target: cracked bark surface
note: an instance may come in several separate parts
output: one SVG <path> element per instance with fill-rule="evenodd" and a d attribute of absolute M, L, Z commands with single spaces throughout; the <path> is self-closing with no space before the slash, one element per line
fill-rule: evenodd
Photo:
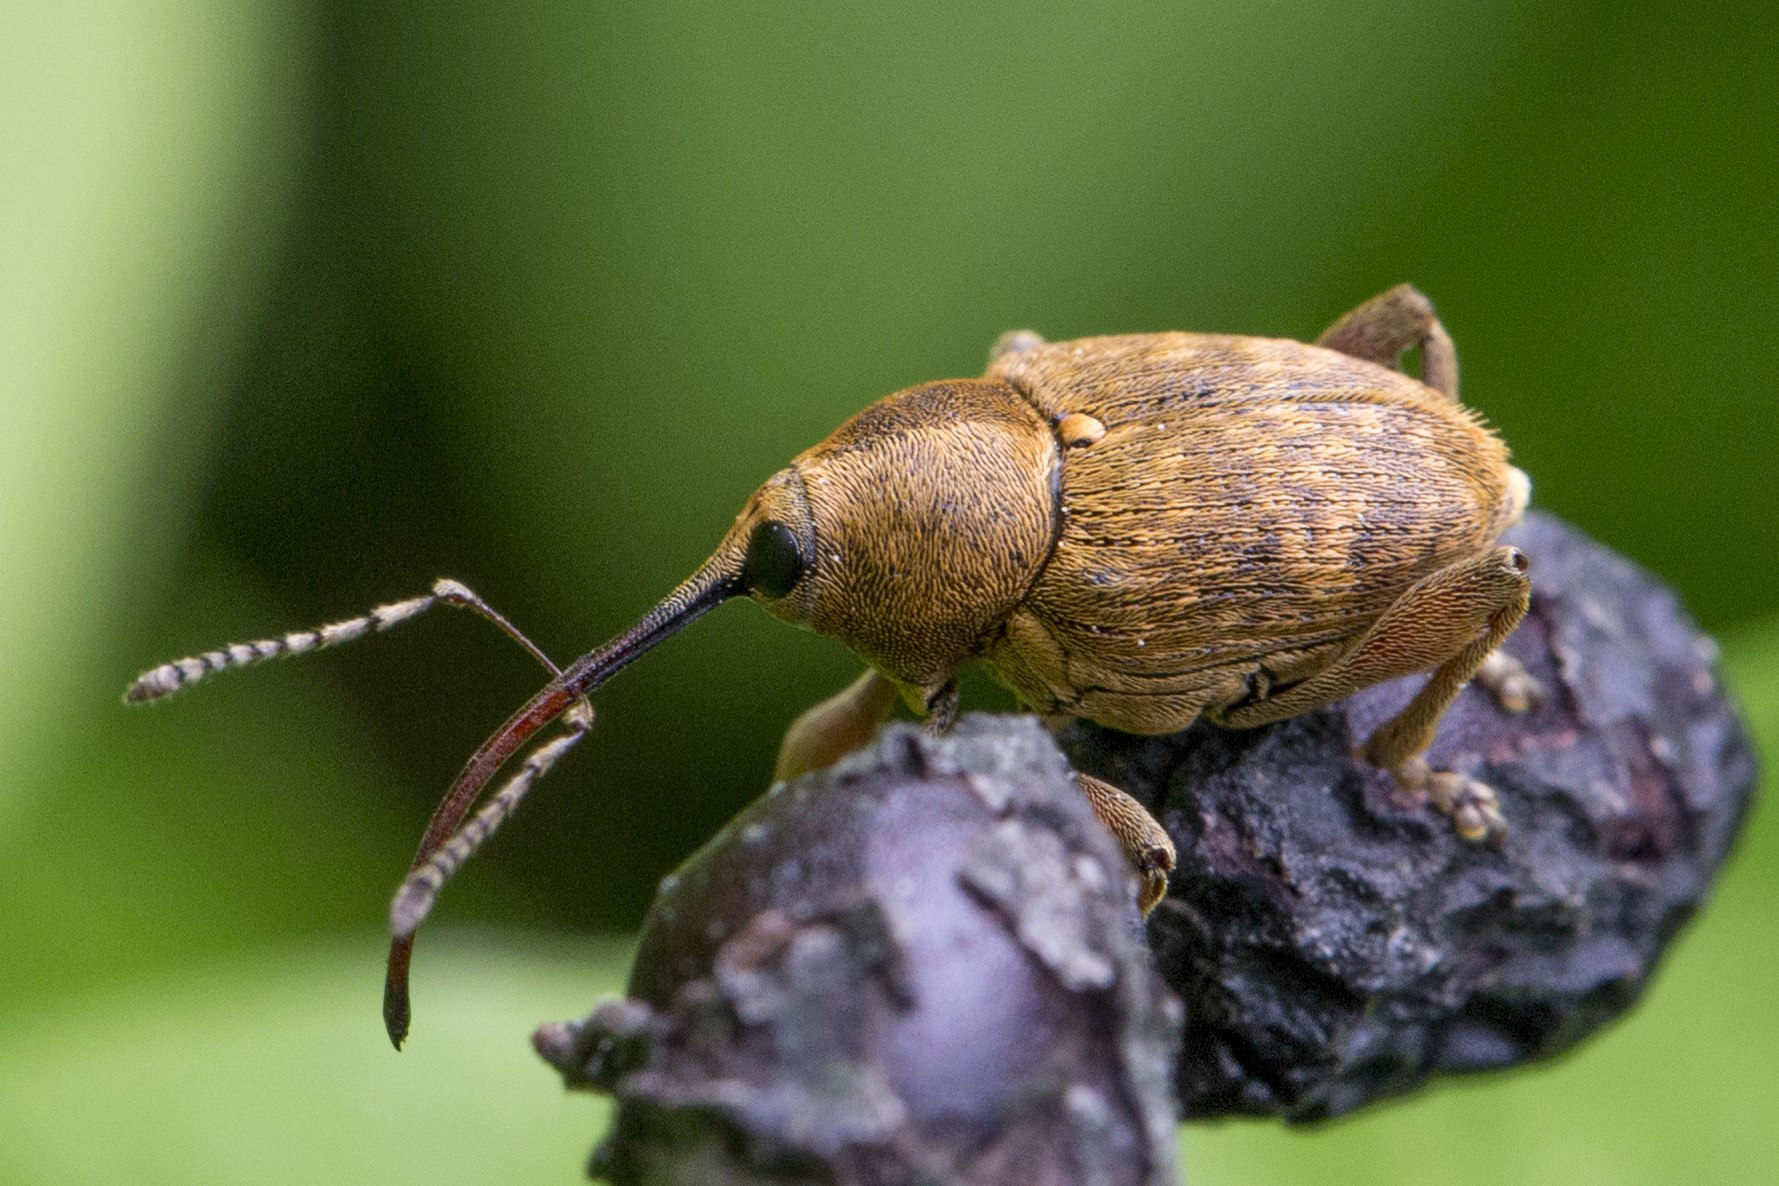
<path fill-rule="evenodd" d="M 1379 686 L 1330 708 L 1248 732 L 1198 726 L 1168 738 L 1138 738 L 1073 723 L 1059 737 L 1076 766 L 1125 788 L 1156 812 L 1180 849 L 1170 894 L 1141 932 L 1128 869 L 1071 784 L 1053 742 L 1028 718 L 968 717 L 944 740 L 892 724 L 866 752 L 780 788 L 745 811 L 665 883 L 647 922 L 628 993 L 582 1021 L 542 1026 L 534 1043 L 570 1085 L 614 1094 L 614 1123 L 591 1168 L 616 1183 L 1172 1183 L 1175 1105 L 1190 1119 L 1238 1114 L 1321 1120 L 1412 1090 L 1435 1075 L 1503 1068 L 1560 1053 L 1613 1019 L 1639 999 L 1668 944 L 1705 900 L 1750 805 L 1756 766 L 1742 725 L 1714 670 L 1715 651 L 1667 590 L 1625 560 L 1551 517 L 1535 515 L 1508 537 L 1532 557 L 1533 608 L 1507 647 L 1547 688 L 1544 702 L 1523 718 L 1504 714 L 1484 691 L 1467 688 L 1446 716 L 1429 759 L 1493 785 L 1511 830 L 1499 848 L 1470 844 L 1353 755 L 1358 744 L 1414 692 L 1415 679 Z"/>

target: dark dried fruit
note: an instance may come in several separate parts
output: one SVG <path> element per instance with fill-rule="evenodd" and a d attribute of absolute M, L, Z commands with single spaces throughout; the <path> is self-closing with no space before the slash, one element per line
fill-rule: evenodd
<path fill-rule="evenodd" d="M 1482 689 L 1468 688 L 1442 722 L 1431 763 L 1477 776 L 1497 790 L 1511 831 L 1500 848 L 1464 843 L 1432 809 L 1402 801 L 1387 778 L 1351 757 L 1356 744 L 1412 694 L 1413 680 L 1373 688 L 1331 708 L 1254 731 L 1226 732 L 1202 725 L 1168 738 L 1139 738 L 1073 725 L 1061 738 L 1076 765 L 1124 787 L 1158 814 L 1180 849 L 1171 895 L 1149 922 L 1158 965 L 1189 1008 L 1179 1095 L 1188 1118 L 1240 1113 L 1314 1120 L 1412 1089 L 1434 1074 L 1494 1069 L 1560 1053 L 1622 1012 L 1641 995 L 1667 944 L 1704 901 L 1750 804 L 1756 766 L 1745 731 L 1715 672 L 1715 651 L 1668 590 L 1635 566 L 1548 515 L 1533 515 L 1505 538 L 1532 557 L 1532 611 L 1506 646 L 1546 687 L 1544 702 L 1524 718 L 1503 713 Z"/>
<path fill-rule="evenodd" d="M 1124 856 L 1075 788 L 1052 741 L 1031 718 L 968 717 L 942 740 L 898 724 L 836 769 L 797 780 L 751 806 L 666 883 L 648 919 L 626 1001 L 606 1003 L 584 1022 L 543 1027 L 535 1042 L 570 1084 L 612 1092 L 618 1101 L 613 1130 L 594 1158 L 593 1171 L 615 1183 L 968 1183 L 980 1186 L 1172 1186 L 1175 1142 L 1171 1074 L 1178 1038 L 1178 1008 L 1149 966 Z"/>

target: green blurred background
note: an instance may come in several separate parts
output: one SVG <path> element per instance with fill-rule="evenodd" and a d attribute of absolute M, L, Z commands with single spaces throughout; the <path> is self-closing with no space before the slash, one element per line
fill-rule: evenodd
<path fill-rule="evenodd" d="M 533 1022 L 573 1015 L 613 988 L 655 881 L 763 786 L 784 723 L 855 671 L 839 646 L 727 608 L 627 673 L 601 696 L 599 728 L 450 892 L 416 956 L 416 1029 L 406 1054 L 390 1054 L 378 1022 L 381 918 L 431 804 L 472 746 L 540 681 L 518 650 L 466 615 L 443 614 L 325 658 L 219 681 L 155 711 L 125 712 L 116 696 L 138 669 L 201 647 L 334 619 L 459 576 L 565 660 L 617 631 L 694 566 L 756 483 L 869 399 L 923 379 L 976 373 L 1000 330 L 1027 325 L 1053 337 L 1178 327 L 1305 337 L 1380 288 L 1409 279 L 1433 295 L 1460 345 L 1467 397 L 1503 428 L 1539 500 L 1671 579 L 1714 632 L 1770 754 L 1779 752 L 1779 466 L 1773 396 L 1779 297 L 1779 45 L 1772 6 L 1358 3 L 833 6 L 383 5 L 92 0 L 48 7 L 0 3 L 0 1109 L 0 1182 L 572 1182 L 599 1123 L 592 1100 L 564 1096 L 523 1040 Z M 1185 1132 L 1193 1182 L 1770 1182 L 1779 1159 L 1778 824 L 1763 810 L 1709 910 L 1633 1018 L 1554 1068 L 1476 1081 L 1310 1132 L 1254 1123 Z"/>

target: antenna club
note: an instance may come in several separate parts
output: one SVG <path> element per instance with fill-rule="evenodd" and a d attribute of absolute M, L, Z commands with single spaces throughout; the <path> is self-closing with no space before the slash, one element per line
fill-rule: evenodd
<path fill-rule="evenodd" d="M 178 690 L 184 682 L 179 668 L 174 664 L 166 663 L 146 671 L 133 682 L 125 692 L 124 699 L 126 704 L 143 703 L 163 698 Z"/>
<path fill-rule="evenodd" d="M 126 691 L 124 698 L 126 705 L 163 698 L 214 673 L 233 668 L 245 667 L 288 655 L 299 655 L 348 642 L 374 631 L 382 632 L 427 610 L 445 595 L 431 594 L 375 607 L 367 614 L 309 630 L 291 632 L 277 639 L 265 639 L 249 643 L 231 643 L 224 647 L 155 667 L 142 674 Z M 479 599 L 460 583 L 444 581 L 476 605 L 480 605 Z M 500 618 L 487 611 L 502 628 L 518 635 Z"/>
<path fill-rule="evenodd" d="M 375 629 L 382 631 L 424 612 L 445 595 L 441 592 L 378 606 L 369 615 Z M 437 585 L 451 585 L 453 590 L 471 599 L 480 600 L 459 582 L 441 579 Z"/>

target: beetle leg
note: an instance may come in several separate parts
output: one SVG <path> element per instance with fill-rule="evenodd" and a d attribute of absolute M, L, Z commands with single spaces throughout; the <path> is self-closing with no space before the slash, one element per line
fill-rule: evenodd
<path fill-rule="evenodd" d="M 946 734 L 955 722 L 959 712 L 960 696 L 958 681 L 954 678 L 942 685 L 928 697 L 925 707 L 927 715 L 924 724 L 926 729 L 933 734 Z"/>
<path fill-rule="evenodd" d="M 1365 746 L 1366 757 L 1375 764 L 1393 769 L 1399 764 L 1424 752 L 1431 744 L 1440 715 L 1522 618 L 1529 602 L 1529 584 L 1524 575 L 1525 558 L 1515 549 L 1504 547 L 1484 557 L 1484 565 L 1513 573 L 1497 602 L 1487 606 L 1486 627 L 1437 668 L 1409 704 L 1375 730 Z M 1398 628 L 1403 634 L 1388 641 L 1411 649 L 1423 634 L 1438 637 L 1440 625 L 1413 619 Z M 1411 607 L 1412 612 L 1431 614 L 1441 612 L 1437 604 Z M 1405 598 L 1414 595 L 1418 585 Z"/>
<path fill-rule="evenodd" d="M 989 352 L 989 361 L 991 366 L 1007 355 L 1023 353 L 1045 345 L 1044 339 L 1034 331 L 1021 329 L 1008 331 L 1000 335 L 992 345 Z"/>
<path fill-rule="evenodd" d="M 1499 840 L 1506 835 L 1507 825 L 1499 809 L 1499 801 L 1492 787 L 1454 772 L 1434 770 L 1418 754 L 1391 767 L 1392 776 L 1402 790 L 1417 798 L 1429 801 L 1452 821 L 1453 830 L 1465 841 Z"/>
<path fill-rule="evenodd" d="M 1176 852 L 1170 837 L 1150 812 L 1126 792 L 1102 780 L 1077 771 L 1073 774 L 1077 785 L 1086 796 L 1096 814 L 1120 843 L 1140 879 L 1139 906 L 1146 917 L 1166 894 L 1169 874 L 1175 866 Z"/>
<path fill-rule="evenodd" d="M 1545 693 L 1542 684 L 1516 659 L 1503 650 L 1498 649 L 1490 653 L 1476 673 L 1474 682 L 1488 690 L 1502 709 L 1513 714 L 1522 714 L 1542 703 Z"/>
<path fill-rule="evenodd" d="M 1372 685 L 1434 667 L 1431 676 L 1406 707 L 1375 730 L 1362 749 L 1368 762 L 1391 771 L 1404 791 L 1426 795 L 1453 819 L 1456 830 L 1467 839 L 1479 840 L 1505 831 L 1492 790 L 1455 774 L 1430 771 L 1420 756 L 1431 745 L 1441 714 L 1523 617 L 1530 600 L 1526 558 L 1518 549 L 1505 546 L 1431 574 L 1402 594 L 1350 651 L 1325 670 L 1264 701 L 1207 711 L 1211 723 L 1234 728 L 1252 727 L 1305 712 Z"/>
<path fill-rule="evenodd" d="M 1454 343 L 1437 316 L 1431 301 L 1411 285 L 1403 284 L 1387 290 L 1338 319 L 1317 339 L 1316 344 L 1362 359 L 1398 369 L 1401 354 L 1418 345 L 1422 350 L 1422 382 L 1455 400 L 1459 398 L 1457 357 Z"/>
<path fill-rule="evenodd" d="M 844 690 L 804 711 L 790 726 L 781 745 L 773 777 L 775 782 L 809 771 L 824 768 L 868 742 L 877 727 L 890 716 L 900 695 L 894 684 L 870 667 Z"/>
<path fill-rule="evenodd" d="M 1382 728 L 1401 734 L 1413 723 L 1416 743 L 1405 747 L 1404 756 L 1425 749 L 1440 712 L 1522 617 L 1530 595 L 1524 554 L 1517 548 L 1503 546 L 1430 574 L 1404 592 L 1350 649 L 1319 672 L 1257 701 L 1239 703 L 1210 706 L 1205 713 L 1212 723 L 1227 728 L 1247 728 L 1294 716 L 1336 701 L 1360 689 L 1436 667 L 1434 676 L 1409 707 Z"/>

